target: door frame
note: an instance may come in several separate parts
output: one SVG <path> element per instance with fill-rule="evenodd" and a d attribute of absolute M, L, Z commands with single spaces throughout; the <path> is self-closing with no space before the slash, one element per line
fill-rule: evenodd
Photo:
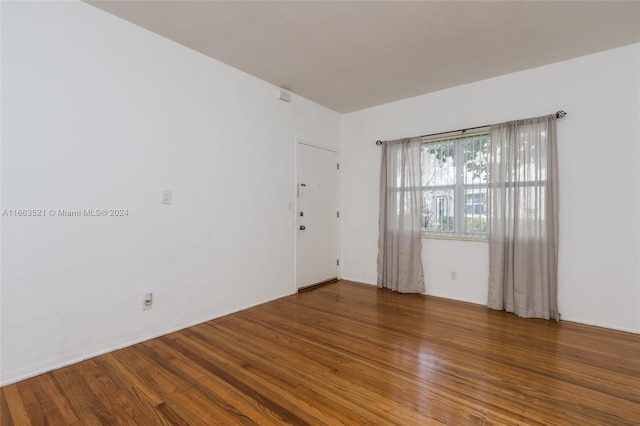
<path fill-rule="evenodd" d="M 293 264 L 294 276 L 293 286 L 296 293 L 299 290 L 297 282 L 298 276 L 298 231 L 298 214 L 299 210 L 298 183 L 299 173 L 298 156 L 299 146 L 302 145 L 335 153 L 339 165 L 341 158 L 339 150 L 323 145 L 313 143 L 301 138 L 295 138 L 294 161 L 294 188 L 293 192 L 294 202 L 293 222 L 294 242 L 294 260 Z M 341 211 L 341 176 L 340 169 L 337 169 L 336 194 L 337 198 L 336 203 L 338 211 Z M 341 260 L 341 220 L 337 220 L 336 236 L 337 246 L 336 248 L 337 258 Z M 341 274 L 342 260 L 338 266 L 337 264 L 336 277 L 341 280 Z"/>

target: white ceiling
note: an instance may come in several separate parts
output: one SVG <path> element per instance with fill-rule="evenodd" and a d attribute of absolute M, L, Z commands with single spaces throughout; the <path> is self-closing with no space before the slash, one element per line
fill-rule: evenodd
<path fill-rule="evenodd" d="M 350 112 L 479 80 L 634 43 L 640 41 L 640 1 L 634 1 L 363 1 L 100 1 L 88 3 L 223 62 L 341 113 Z"/>

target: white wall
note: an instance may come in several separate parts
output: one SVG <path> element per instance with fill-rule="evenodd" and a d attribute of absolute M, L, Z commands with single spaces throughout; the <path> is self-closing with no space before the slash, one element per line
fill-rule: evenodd
<path fill-rule="evenodd" d="M 295 218 L 288 202 L 294 201 L 295 138 L 301 138 L 328 146 L 340 147 L 340 115 L 294 95 L 291 105 L 277 100 L 275 87 L 81 2 L 2 2 L 2 209 L 129 209 L 127 217 L 2 217 L 1 357 L 0 381 L 5 384 L 63 365 L 234 311 L 293 293 Z M 140 311 L 144 291 L 154 292 L 153 309 Z M 161 205 L 161 190 L 173 190 L 173 205 Z"/>
<path fill-rule="evenodd" d="M 559 308 L 563 319 L 640 333 L 640 162 L 640 44 L 621 48 L 462 86 L 349 114 L 343 116 L 342 187 L 343 232 L 342 237 L 342 277 L 372 283 L 376 281 L 378 198 L 380 150 L 374 143 L 377 139 L 385 140 L 464 128 L 547 114 L 563 109 L 568 112 L 567 117 L 558 122 L 560 186 Z M 487 291 L 488 252 L 487 243 L 457 241 L 423 240 L 425 275 L 428 294 L 485 304 Z M 458 281 L 450 281 L 450 270 L 457 270 Z"/>

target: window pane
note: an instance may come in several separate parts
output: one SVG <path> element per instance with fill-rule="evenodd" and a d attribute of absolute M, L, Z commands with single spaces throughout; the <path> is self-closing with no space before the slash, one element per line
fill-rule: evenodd
<path fill-rule="evenodd" d="M 465 228 L 464 232 L 468 234 L 486 234 L 487 230 L 486 205 L 486 198 L 487 192 L 486 188 L 473 188 L 465 190 Z"/>
<path fill-rule="evenodd" d="M 454 140 L 450 141 L 424 144 L 422 150 L 422 186 L 443 186 L 455 184 L 456 170 L 454 148 Z"/>
<path fill-rule="evenodd" d="M 439 233 L 454 233 L 454 209 L 455 205 L 454 192 L 454 188 L 428 190 L 423 191 L 423 231 Z"/>
<path fill-rule="evenodd" d="M 462 142 L 464 146 L 464 158 L 465 164 L 464 185 L 475 184 L 486 184 L 487 180 L 487 172 L 488 164 L 487 159 L 488 153 L 487 151 L 489 138 L 488 134 L 466 137 Z"/>

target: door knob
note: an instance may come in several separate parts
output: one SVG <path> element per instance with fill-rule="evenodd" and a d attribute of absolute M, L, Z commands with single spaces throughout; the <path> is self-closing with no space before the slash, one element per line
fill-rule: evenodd
<path fill-rule="evenodd" d="M 303 225 L 300 225 L 299 229 L 301 230 L 305 230 L 307 228 Z"/>

